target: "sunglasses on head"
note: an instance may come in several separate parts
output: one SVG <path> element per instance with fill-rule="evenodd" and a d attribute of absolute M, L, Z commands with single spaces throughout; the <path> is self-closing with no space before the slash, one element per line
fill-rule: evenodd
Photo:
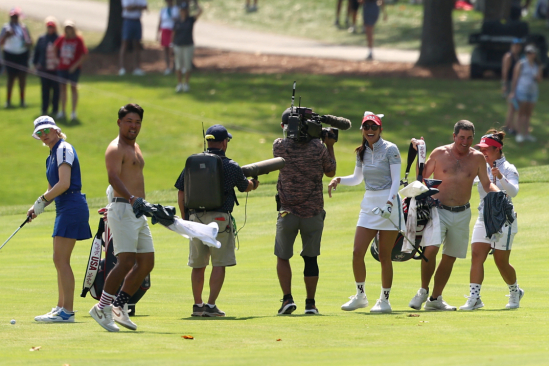
<path fill-rule="evenodd" d="M 39 137 L 41 137 L 43 133 L 45 135 L 49 134 L 49 133 L 51 129 L 50 128 L 46 128 L 44 129 L 36 132 L 36 135 Z"/>
<path fill-rule="evenodd" d="M 362 126 L 363 130 L 369 130 L 371 129 L 373 131 L 377 131 L 379 127 L 377 124 L 363 124 Z"/>

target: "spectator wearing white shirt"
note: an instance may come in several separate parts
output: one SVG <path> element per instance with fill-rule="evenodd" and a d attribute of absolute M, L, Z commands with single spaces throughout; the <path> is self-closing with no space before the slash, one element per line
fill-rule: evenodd
<path fill-rule="evenodd" d="M 129 41 L 131 42 L 135 53 L 134 66 L 133 75 L 142 75 L 146 74 L 140 69 L 140 55 L 141 47 L 140 43 L 142 38 L 142 26 L 141 21 L 142 11 L 148 8 L 146 0 L 122 0 L 122 16 L 123 20 L 122 31 L 122 45 L 121 45 L 119 62 L 120 66 L 119 75 L 125 75 L 126 71 L 124 67 L 124 58 Z"/>
<path fill-rule="evenodd" d="M 164 50 L 166 66 L 165 75 L 169 75 L 171 73 L 170 58 L 171 50 L 170 48 L 172 33 L 175 21 L 179 18 L 179 8 L 176 6 L 174 6 L 174 0 L 165 0 L 166 4 L 167 5 L 160 10 L 160 15 L 158 29 L 158 38 Z"/>

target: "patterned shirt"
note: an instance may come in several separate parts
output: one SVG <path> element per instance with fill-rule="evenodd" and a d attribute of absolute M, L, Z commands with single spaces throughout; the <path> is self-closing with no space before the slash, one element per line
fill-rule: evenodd
<path fill-rule="evenodd" d="M 390 168 L 390 165 L 401 164 L 400 154 L 397 146 L 389 141 L 384 140 L 380 137 L 378 141 L 374 143 L 371 149 L 366 141 L 365 150 L 362 162 L 357 154 L 357 159 L 356 166 L 362 168 L 366 190 L 375 191 L 390 189 L 392 185 L 392 180 Z"/>
<path fill-rule="evenodd" d="M 232 212 L 234 207 L 236 195 L 234 193 L 234 187 L 237 187 L 240 192 L 244 192 L 248 188 L 249 182 L 247 178 L 244 175 L 240 166 L 234 161 L 226 157 L 224 151 L 219 149 L 208 148 L 207 152 L 213 154 L 220 156 L 222 158 L 224 179 L 224 190 L 226 195 L 226 199 L 223 205 L 219 210 L 225 212 Z M 183 169 L 174 186 L 181 191 L 184 191 L 184 175 L 185 169 Z"/>
<path fill-rule="evenodd" d="M 298 217 L 307 218 L 312 217 L 320 213 L 323 209 L 323 187 L 322 180 L 324 173 L 333 172 L 336 168 L 336 162 L 329 154 L 323 143 L 318 139 L 314 139 L 307 143 L 297 142 L 288 138 L 284 139 L 279 138 L 274 141 L 273 146 L 273 157 L 281 157 L 285 159 L 285 166 L 280 170 L 277 187 L 281 203 L 281 210 L 290 212 Z"/>

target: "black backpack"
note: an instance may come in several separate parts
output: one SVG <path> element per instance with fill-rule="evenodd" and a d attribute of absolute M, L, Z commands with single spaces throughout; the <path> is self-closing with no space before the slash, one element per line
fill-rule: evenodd
<path fill-rule="evenodd" d="M 117 258 L 114 254 L 113 243 L 113 237 L 108 227 L 104 223 L 103 218 L 100 218 L 99 223 L 98 230 L 93 240 L 88 263 L 82 289 L 81 297 L 86 297 L 88 291 L 95 300 L 100 299 L 107 276 L 117 263 Z M 151 285 L 150 280 L 150 273 L 144 280 L 138 290 L 129 300 L 128 304 L 129 316 L 135 316 L 135 305 L 144 295 Z M 105 258 L 101 259 L 103 250 L 105 254 Z M 122 284 L 116 293 L 117 295 L 123 284 Z"/>
<path fill-rule="evenodd" d="M 196 210 L 213 210 L 218 209 L 223 206 L 226 198 L 226 193 L 224 190 L 224 185 L 223 162 L 220 156 L 205 152 L 192 155 L 186 160 L 184 176 L 184 200 L 185 208 Z"/>

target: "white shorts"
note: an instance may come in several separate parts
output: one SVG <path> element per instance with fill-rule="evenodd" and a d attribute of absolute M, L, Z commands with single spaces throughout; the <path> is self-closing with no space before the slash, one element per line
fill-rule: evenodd
<path fill-rule="evenodd" d="M 486 237 L 486 231 L 484 222 L 482 218 L 482 213 L 479 213 L 479 217 L 475 223 L 472 236 L 471 243 L 483 243 L 490 244 L 491 248 L 499 250 L 511 250 L 515 234 L 518 232 L 518 223 L 516 217 L 511 226 L 505 224 L 502 229 L 502 234 L 495 240 Z"/>
<path fill-rule="evenodd" d="M 149 253 L 154 251 L 152 236 L 145 215 L 137 219 L 134 213 L 132 207 L 129 203 L 113 202 L 107 206 L 108 211 L 107 215 L 108 219 L 108 225 L 113 235 L 113 244 L 114 254 L 117 255 L 120 253 Z"/>
<path fill-rule="evenodd" d="M 460 258 L 466 258 L 468 246 L 469 231 L 469 227 L 471 216 L 471 209 L 469 208 L 460 212 L 453 212 L 440 208 L 438 210 L 440 221 L 440 242 L 436 242 L 426 243 L 422 242 L 422 246 L 439 246 L 444 244 L 442 253 L 451 257 Z"/>
<path fill-rule="evenodd" d="M 173 46 L 174 56 L 174 61 L 176 70 L 181 70 L 185 69 L 185 72 L 190 72 L 192 68 L 192 64 L 194 53 L 194 46 L 193 45 L 189 46 Z"/>
<path fill-rule="evenodd" d="M 405 230 L 405 224 L 401 201 L 399 196 L 394 200 L 394 204 L 390 219 L 395 225 L 392 224 L 388 219 L 381 217 L 381 215 L 373 213 L 372 210 L 377 207 L 383 208 L 387 202 L 389 196 L 390 190 L 383 190 L 379 191 L 366 191 L 363 199 L 361 203 L 361 209 L 358 220 L 357 225 L 368 229 L 388 231 L 398 231 L 396 227 L 400 227 L 401 230 Z"/>

